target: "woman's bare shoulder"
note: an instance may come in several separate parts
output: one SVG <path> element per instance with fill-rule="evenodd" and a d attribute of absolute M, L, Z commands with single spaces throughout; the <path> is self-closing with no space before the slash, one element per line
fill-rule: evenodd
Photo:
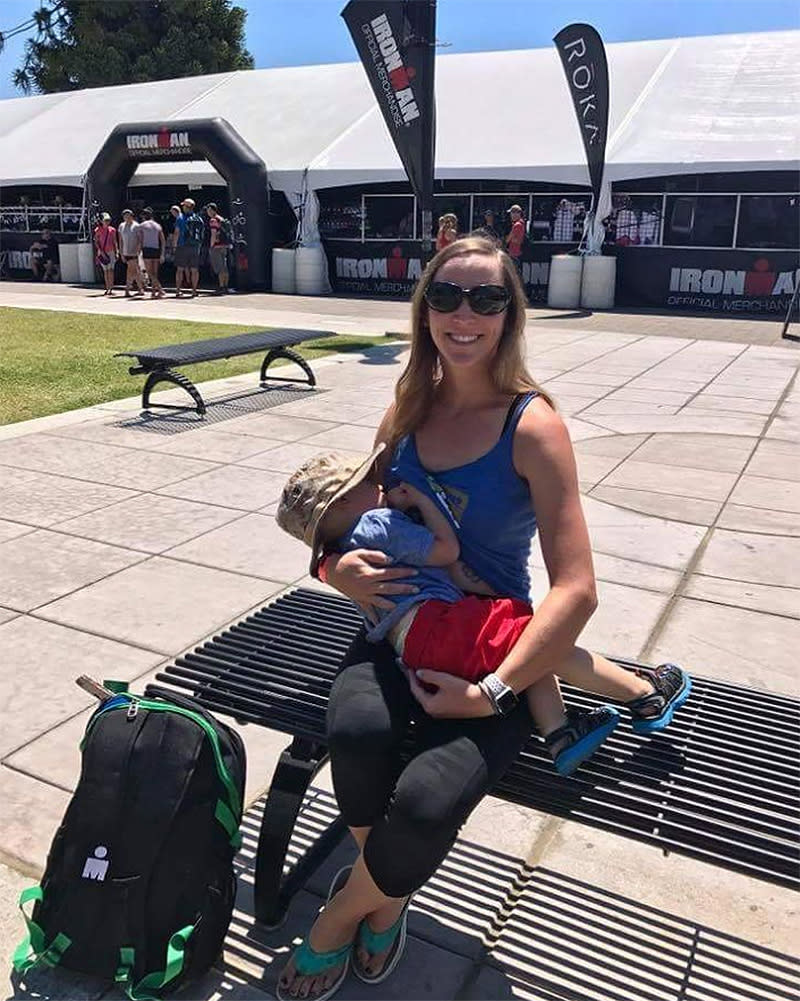
<path fill-rule="evenodd" d="M 558 461 L 559 457 L 573 461 L 573 448 L 567 427 L 562 417 L 542 396 L 533 399 L 525 409 L 518 423 L 514 438 L 513 452 L 515 465 L 524 476 L 531 465 L 544 461 Z"/>
<path fill-rule="evenodd" d="M 523 412 L 518 423 L 518 430 L 523 438 L 535 441 L 545 441 L 552 436 L 569 438 L 565 422 L 556 409 L 548 403 L 544 397 L 540 395 L 532 399 Z"/>

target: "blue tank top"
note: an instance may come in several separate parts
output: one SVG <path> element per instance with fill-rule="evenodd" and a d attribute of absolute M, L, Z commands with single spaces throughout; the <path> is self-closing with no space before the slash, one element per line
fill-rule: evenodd
<path fill-rule="evenodd" d="M 401 481 L 408 482 L 436 500 L 449 517 L 461 545 L 460 559 L 493 588 L 500 595 L 530 601 L 530 579 L 528 564 L 532 540 L 536 532 L 536 519 L 527 482 L 515 471 L 512 454 L 514 433 L 524 409 L 538 393 L 528 392 L 517 400 L 498 441 L 490 451 L 474 461 L 452 469 L 430 473 L 423 467 L 418 455 L 414 435 L 407 435 L 397 443 L 384 485 L 388 488 Z"/>

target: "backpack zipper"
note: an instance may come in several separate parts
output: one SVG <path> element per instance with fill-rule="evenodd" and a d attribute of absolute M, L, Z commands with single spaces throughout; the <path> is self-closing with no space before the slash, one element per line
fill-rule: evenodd
<path fill-rule="evenodd" d="M 95 712 L 88 724 L 80 745 L 82 749 L 89 734 L 99 716 L 106 712 L 127 706 L 126 719 L 131 720 L 135 719 L 139 707 L 149 711 L 164 711 L 176 713 L 191 719 L 204 730 L 211 744 L 218 775 L 227 792 L 230 806 L 235 817 L 241 818 L 241 806 L 238 793 L 224 763 L 217 733 L 208 721 L 198 714 L 179 706 L 168 705 L 134 696 L 127 692 L 116 696 Z"/>

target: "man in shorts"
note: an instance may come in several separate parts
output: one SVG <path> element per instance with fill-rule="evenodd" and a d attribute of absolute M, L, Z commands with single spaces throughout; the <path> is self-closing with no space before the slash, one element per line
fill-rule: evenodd
<path fill-rule="evenodd" d="M 219 214 L 217 205 L 213 202 L 206 205 L 206 212 L 208 216 L 210 233 L 209 256 L 211 268 L 217 278 L 218 285 L 215 294 L 222 295 L 228 292 L 229 273 L 228 266 L 228 255 L 231 245 L 231 231 L 229 221 Z"/>
<path fill-rule="evenodd" d="M 191 296 L 196 297 L 198 293 L 200 248 L 203 240 L 204 228 L 203 220 L 195 211 L 195 201 L 187 197 L 181 203 L 181 214 L 175 221 L 175 228 L 173 236 L 174 256 L 176 271 L 176 298 L 181 296 L 184 283 L 191 288 Z"/>
<path fill-rule="evenodd" d="M 126 266 L 126 278 L 125 297 L 131 297 L 131 288 L 134 282 L 137 286 L 139 295 L 144 295 L 145 291 L 141 276 L 139 265 L 139 253 L 141 249 L 141 239 L 139 231 L 139 225 L 135 220 L 133 212 L 130 208 L 125 208 L 122 213 L 123 219 L 117 234 L 119 253 Z"/>
<path fill-rule="evenodd" d="M 153 218 L 154 214 L 152 208 L 146 206 L 142 211 L 143 220 L 140 225 L 139 231 L 141 238 L 142 255 L 145 268 L 150 280 L 151 288 L 151 298 L 163 298 L 165 293 L 159 279 L 159 264 L 164 261 L 165 238 L 161 225 Z"/>
<path fill-rule="evenodd" d="M 31 245 L 30 250 L 31 270 L 35 281 L 52 281 L 58 278 L 58 246 L 49 229 L 43 229 L 40 238 Z"/>

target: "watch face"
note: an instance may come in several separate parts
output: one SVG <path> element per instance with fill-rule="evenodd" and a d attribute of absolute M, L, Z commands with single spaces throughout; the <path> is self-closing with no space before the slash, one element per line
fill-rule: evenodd
<path fill-rule="evenodd" d="M 505 688 L 503 692 L 496 696 L 496 703 L 500 713 L 504 715 L 510 712 L 516 705 L 518 701 L 517 697 L 511 688 Z"/>

